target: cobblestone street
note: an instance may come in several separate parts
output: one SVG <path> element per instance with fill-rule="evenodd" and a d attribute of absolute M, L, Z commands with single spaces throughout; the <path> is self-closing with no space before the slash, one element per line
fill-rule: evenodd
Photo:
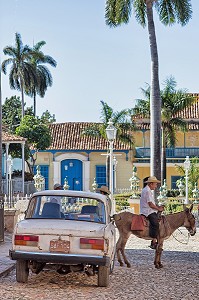
<path fill-rule="evenodd" d="M 124 267 L 119 267 L 118 263 L 116 262 L 114 271 L 110 278 L 110 284 L 108 288 L 101 288 L 97 287 L 97 276 L 89 277 L 85 274 L 71 273 L 67 275 L 60 275 L 53 271 L 44 271 L 37 275 L 31 273 L 27 284 L 20 284 L 15 281 L 15 269 L 6 277 L 0 278 L 0 291 L 1 299 L 17 300 L 34 299 L 56 300 L 63 299 L 79 300 L 80 299 L 90 299 L 94 300 L 101 299 L 107 300 L 114 299 L 140 299 L 144 300 L 153 299 L 166 299 L 185 300 L 199 299 L 199 231 L 195 236 L 190 238 L 187 245 L 187 232 L 184 228 L 181 232 L 176 232 L 175 235 L 164 243 L 164 251 L 162 255 L 162 260 L 164 268 L 159 270 L 155 269 L 153 263 L 154 255 L 154 251 L 148 248 L 149 241 L 141 240 L 131 235 L 126 248 L 126 252 L 132 265 L 131 269 Z"/>

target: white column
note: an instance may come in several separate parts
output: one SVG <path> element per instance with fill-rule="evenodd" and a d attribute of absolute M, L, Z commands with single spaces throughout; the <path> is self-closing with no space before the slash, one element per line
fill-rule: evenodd
<path fill-rule="evenodd" d="M 61 178 L 60 165 L 60 161 L 53 161 L 54 169 L 53 184 L 57 183 L 61 183 Z"/>
<path fill-rule="evenodd" d="M 186 184 L 185 191 L 185 200 L 184 204 L 189 204 L 188 193 L 188 171 L 190 170 L 186 169 L 185 172 L 185 180 Z"/>
<path fill-rule="evenodd" d="M 113 195 L 113 141 L 109 141 L 110 145 L 109 150 L 110 150 L 109 154 L 110 158 L 110 166 L 109 173 L 110 171 L 109 178 L 109 189 L 111 193 L 110 198 L 111 198 L 112 208 L 112 214 L 116 213 L 115 212 L 115 201 Z"/>

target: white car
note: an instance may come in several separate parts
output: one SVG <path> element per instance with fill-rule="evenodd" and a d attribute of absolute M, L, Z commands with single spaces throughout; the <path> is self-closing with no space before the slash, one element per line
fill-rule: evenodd
<path fill-rule="evenodd" d="M 109 212 L 110 210 L 106 196 L 96 193 L 79 191 L 61 190 L 48 190 L 35 193 L 31 198 L 25 215 L 25 219 L 17 223 L 14 230 L 12 244 L 12 250 L 10 250 L 10 258 L 16 261 L 16 278 L 17 282 L 27 282 L 29 273 L 29 270 L 37 274 L 44 268 L 53 267 L 59 274 L 66 274 L 70 272 L 84 272 L 89 275 L 93 275 L 98 274 L 98 286 L 108 286 L 109 282 L 109 274 L 113 271 L 116 239 L 115 227 L 110 218 Z"/>

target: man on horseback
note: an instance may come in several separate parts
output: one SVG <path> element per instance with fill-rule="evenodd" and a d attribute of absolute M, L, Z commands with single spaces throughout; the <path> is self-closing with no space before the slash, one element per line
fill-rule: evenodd
<path fill-rule="evenodd" d="M 156 189 L 157 187 L 157 183 L 161 183 L 160 182 L 155 176 L 150 176 L 152 177 L 148 177 L 147 181 L 145 181 L 146 185 L 143 189 L 141 194 L 140 203 L 140 213 L 148 218 L 150 222 L 149 233 L 150 237 L 152 237 L 151 245 L 149 246 L 153 249 L 156 249 L 157 245 L 157 236 L 159 231 L 158 212 L 162 212 L 164 210 L 164 206 L 160 206 L 156 205 L 152 191 Z"/>

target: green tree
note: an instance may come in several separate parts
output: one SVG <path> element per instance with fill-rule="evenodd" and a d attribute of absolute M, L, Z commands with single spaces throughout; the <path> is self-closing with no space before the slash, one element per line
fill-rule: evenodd
<path fill-rule="evenodd" d="M 163 84 L 164 88 L 160 91 L 162 102 L 161 112 L 162 126 L 162 139 L 161 146 L 162 150 L 161 165 L 161 179 L 162 185 L 166 176 L 166 148 L 175 147 L 177 139 L 176 137 L 176 133 L 178 130 L 187 131 L 187 122 L 180 117 L 180 112 L 191 105 L 196 99 L 189 94 L 188 94 L 186 89 L 176 89 L 177 84 L 173 76 L 168 77 Z M 146 118 L 150 118 L 150 101 L 151 89 L 148 84 L 146 89 L 141 89 L 145 98 L 146 99 L 138 99 L 136 104 L 132 111 L 132 117 L 141 116 Z"/>
<path fill-rule="evenodd" d="M 83 133 L 92 136 L 97 136 L 102 137 L 106 139 L 106 129 L 108 125 L 109 120 L 111 119 L 113 123 L 113 124 L 117 129 L 117 140 L 130 144 L 131 148 L 132 146 L 133 148 L 134 140 L 132 132 L 135 128 L 134 124 L 131 121 L 130 116 L 130 112 L 128 109 L 124 109 L 118 112 L 118 111 L 114 112 L 112 108 L 105 102 L 100 100 L 101 106 L 102 104 L 100 119 L 103 123 L 95 123 L 85 129 Z"/>
<path fill-rule="evenodd" d="M 40 97 L 44 97 L 46 92 L 47 88 L 53 84 L 53 79 L 50 70 L 44 64 L 48 64 L 53 67 L 56 67 L 57 63 L 51 56 L 47 55 L 44 54 L 41 50 L 41 49 L 46 43 L 45 41 L 41 41 L 34 45 L 31 52 L 35 55 L 32 55 L 30 61 L 35 70 L 36 75 L 37 77 L 37 81 L 35 82 L 33 81 L 31 85 L 26 86 L 25 90 L 28 95 L 32 97 L 33 97 L 34 114 L 36 117 L 36 97 L 37 93 Z"/>
<path fill-rule="evenodd" d="M 49 111 L 47 110 L 42 114 L 41 118 L 37 117 L 34 117 L 34 115 L 32 107 L 27 107 L 25 110 L 25 119 L 21 120 L 22 113 L 21 112 L 22 108 L 21 106 L 21 102 L 19 97 L 14 96 L 6 99 L 2 107 L 3 123 L 8 129 L 10 133 L 17 134 L 27 138 L 27 142 L 25 145 L 25 159 L 29 167 L 30 171 L 32 171 L 32 166 L 29 162 L 30 157 L 35 165 L 36 153 L 35 157 L 32 152 L 32 146 L 36 151 L 41 148 L 46 149 L 49 144 L 49 134 L 50 134 L 48 125 L 56 121 L 55 115 L 51 115 Z M 13 144 L 11 143 L 9 147 L 9 151 L 13 158 L 17 157 L 21 157 L 21 145 L 17 144 Z"/>
<path fill-rule="evenodd" d="M 3 105 L 2 106 L 2 121 L 3 125 L 5 125 L 11 133 L 15 134 L 16 129 L 20 124 L 22 117 L 22 104 L 20 98 L 20 97 L 13 96 L 9 98 L 6 98 Z M 32 107 L 25 109 L 25 114 L 28 115 L 33 115 L 33 111 Z"/>
<path fill-rule="evenodd" d="M 45 124 L 43 122 L 40 118 L 32 116 L 26 115 L 22 120 L 20 125 L 16 130 L 16 134 L 20 136 L 24 137 L 28 140 L 27 141 L 25 148 L 25 159 L 31 173 L 33 173 L 33 168 L 35 164 L 37 157 L 37 151 L 40 150 L 44 150 L 49 147 L 51 143 L 51 139 L 49 127 Z M 32 164 L 30 164 L 30 159 L 32 162 Z M 34 152 L 32 151 L 34 148 Z"/>
<path fill-rule="evenodd" d="M 46 125 L 52 124 L 52 123 L 56 122 L 56 119 L 54 113 L 52 116 L 48 110 L 47 109 L 44 113 L 43 111 L 43 115 L 42 113 L 40 120 L 41 118 L 41 122 L 42 122 Z"/>
<path fill-rule="evenodd" d="M 160 20 L 164 25 L 171 25 L 177 22 L 182 25 L 186 25 L 191 17 L 192 13 L 190 0 L 114 0 L 106 0 L 105 17 L 107 26 L 114 27 L 128 23 L 133 9 L 134 11 L 135 17 L 139 24 L 144 27 L 147 25 L 148 29 L 150 48 L 151 58 L 151 81 L 150 122 L 151 126 L 150 135 L 151 157 L 150 165 L 151 167 L 151 175 L 154 175 L 160 178 L 160 169 L 159 165 L 160 161 L 161 143 L 161 101 L 159 81 L 159 68 L 158 53 L 153 13 L 154 8 L 157 12 Z"/>
<path fill-rule="evenodd" d="M 32 65 L 30 61 L 34 54 L 31 48 L 27 45 L 23 45 L 23 44 L 20 33 L 16 33 L 15 36 L 15 47 L 11 46 L 6 46 L 3 50 L 4 54 L 10 56 L 10 58 L 6 59 L 2 62 L 2 70 L 4 74 L 7 74 L 7 69 L 8 65 L 11 65 L 9 76 L 9 82 L 11 89 L 13 89 L 21 91 L 22 107 L 22 116 L 23 118 L 25 114 L 24 107 L 25 106 L 24 99 L 24 91 L 25 87 L 29 86 L 33 85 L 31 84 L 37 85 L 37 78 L 34 66 Z"/>

